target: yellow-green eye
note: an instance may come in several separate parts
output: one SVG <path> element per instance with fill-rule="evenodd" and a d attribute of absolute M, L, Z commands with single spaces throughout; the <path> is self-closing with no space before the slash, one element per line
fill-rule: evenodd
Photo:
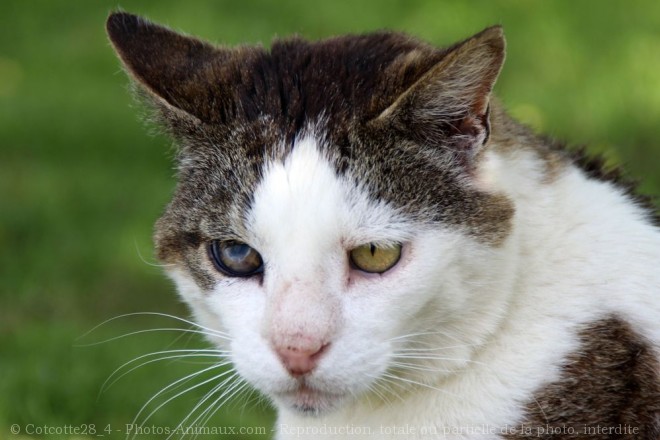
<path fill-rule="evenodd" d="M 263 261 L 259 253 L 247 244 L 235 241 L 223 241 L 213 240 L 209 246 L 209 255 L 214 264 L 217 269 L 228 276 L 239 277 L 247 277 L 259 273 L 263 271 Z"/>
<path fill-rule="evenodd" d="M 385 247 L 378 246 L 370 243 L 357 247 L 350 251 L 350 261 L 355 268 L 368 273 L 383 273 L 390 269 L 399 261 L 401 254 L 401 244 Z"/>

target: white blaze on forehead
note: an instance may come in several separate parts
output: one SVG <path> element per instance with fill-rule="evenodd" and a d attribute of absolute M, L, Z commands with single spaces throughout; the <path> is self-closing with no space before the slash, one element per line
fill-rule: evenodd
<path fill-rule="evenodd" d="M 371 242 L 389 243 L 406 241 L 409 237 L 410 226 L 405 219 L 384 201 L 374 200 L 363 187 L 345 177 L 338 175 L 332 163 L 323 153 L 316 138 L 308 134 L 296 142 L 290 154 L 283 161 L 274 161 L 264 165 L 263 178 L 255 192 L 252 207 L 248 217 L 247 227 L 254 241 L 250 243 L 261 253 L 265 261 L 287 270 L 290 274 L 301 273 L 327 264 L 329 256 L 345 251 L 341 246 L 348 248 Z M 357 176 L 366 180 L 367 176 Z"/>
<path fill-rule="evenodd" d="M 337 175 L 335 170 L 319 150 L 317 142 L 313 137 L 307 136 L 296 142 L 292 151 L 283 162 L 272 162 L 265 165 L 264 176 L 256 191 L 249 221 L 249 227 L 258 242 L 267 249 L 259 249 L 266 253 L 265 258 L 277 262 L 278 266 L 306 259 L 308 264 L 314 264 L 315 255 L 322 254 L 341 239 L 341 232 L 348 215 L 347 188 Z"/>

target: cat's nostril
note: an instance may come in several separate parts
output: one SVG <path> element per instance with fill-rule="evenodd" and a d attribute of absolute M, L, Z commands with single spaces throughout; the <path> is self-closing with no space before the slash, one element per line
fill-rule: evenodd
<path fill-rule="evenodd" d="M 319 359 L 326 350 L 329 344 L 325 344 L 312 347 L 298 347 L 292 346 L 280 347 L 276 347 L 276 351 L 285 367 L 292 376 L 297 377 L 304 375 L 312 371 L 316 366 Z"/>

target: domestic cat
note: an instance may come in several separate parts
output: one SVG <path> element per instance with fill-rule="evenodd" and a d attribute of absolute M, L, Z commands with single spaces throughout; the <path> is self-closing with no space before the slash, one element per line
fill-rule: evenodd
<path fill-rule="evenodd" d="M 309 42 L 298 37 L 274 41 L 271 47 L 217 47 L 119 11 L 108 18 L 107 29 L 112 45 L 157 122 L 178 142 L 178 184 L 172 200 L 155 226 L 156 251 L 200 325 L 218 332 L 210 340 L 224 350 L 241 376 L 270 399 L 278 410 L 277 438 L 413 438 L 474 439 L 527 438 L 656 439 L 660 438 L 660 237 L 654 209 L 617 182 L 593 160 L 574 154 L 512 120 L 490 93 L 505 60 L 503 29 L 494 26 L 450 47 L 440 49 L 400 33 L 381 32 Z"/>

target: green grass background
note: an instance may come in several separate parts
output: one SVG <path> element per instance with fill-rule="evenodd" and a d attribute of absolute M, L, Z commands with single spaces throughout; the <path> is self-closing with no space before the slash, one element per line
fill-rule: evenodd
<path fill-rule="evenodd" d="M 154 392 L 179 377 L 199 369 L 201 364 L 163 361 L 132 372 L 99 396 L 101 385 L 114 369 L 132 358 L 158 349 L 206 347 L 203 341 L 169 332 L 144 334 L 90 347 L 77 347 L 76 339 L 98 323 L 123 313 L 153 311 L 188 316 L 172 288 L 153 263 L 150 237 L 153 224 L 174 188 L 171 141 L 146 131 L 126 90 L 127 81 L 104 35 L 104 21 L 109 11 L 118 7 L 222 44 L 261 43 L 268 45 L 272 37 L 299 33 L 310 38 L 385 28 L 407 31 L 439 45 L 451 43 L 495 23 L 503 24 L 508 38 L 508 59 L 495 91 L 512 113 L 538 130 L 606 154 L 612 162 L 624 163 L 633 175 L 642 179 L 644 192 L 660 194 L 660 128 L 660 1 L 391 1 L 202 1 L 33 1 L 3 0 L 0 4 L 0 439 L 20 439 L 8 430 L 11 424 L 49 426 L 94 424 L 100 432 L 110 423 L 112 430 L 122 430 Z M 238 399 L 209 422 L 215 426 L 270 426 L 274 417 L 264 406 Z M 84 342 L 99 341 L 133 331 L 176 324 L 144 316 L 116 320 L 84 338 Z M 148 425 L 174 426 L 206 391 L 203 387 L 177 399 L 154 414 Z M 76 436 L 34 435 L 38 438 L 72 438 Z M 122 438 L 120 432 L 105 437 Z"/>

